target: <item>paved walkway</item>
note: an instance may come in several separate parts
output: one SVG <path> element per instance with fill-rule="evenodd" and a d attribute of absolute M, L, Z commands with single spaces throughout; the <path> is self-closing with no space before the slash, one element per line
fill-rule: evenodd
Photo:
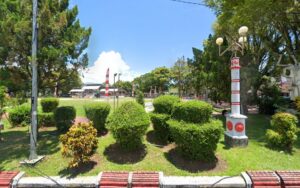
<path fill-rule="evenodd" d="M 89 119 L 85 117 L 76 117 L 74 123 L 74 124 L 83 123 L 88 123 L 89 121 Z"/>

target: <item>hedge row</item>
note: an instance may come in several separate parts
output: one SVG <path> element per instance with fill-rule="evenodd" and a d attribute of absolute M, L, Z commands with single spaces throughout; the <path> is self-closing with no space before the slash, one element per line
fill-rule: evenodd
<path fill-rule="evenodd" d="M 213 109 L 212 105 L 211 105 L 208 103 L 202 101 L 190 100 L 192 101 L 183 102 L 175 104 L 172 113 L 172 118 L 177 120 L 179 121 L 183 121 L 193 123 L 203 123 L 208 122 L 211 117 L 211 116 Z"/>
<path fill-rule="evenodd" d="M 39 127 L 51 127 L 56 125 L 54 118 L 54 113 L 52 112 L 46 113 L 42 112 L 44 113 L 39 113 L 38 116 L 38 123 Z"/>
<path fill-rule="evenodd" d="M 161 140 L 161 141 L 166 143 L 167 142 L 172 139 L 171 138 L 171 137 L 169 129 L 169 124 L 168 126 L 167 122 L 170 118 L 170 115 L 166 114 L 151 113 L 150 116 L 150 117 L 153 127 L 156 137 Z"/>
<path fill-rule="evenodd" d="M 176 96 L 167 95 L 163 95 L 154 99 L 153 104 L 154 108 L 154 112 L 156 113 L 167 114 L 171 114 L 173 109 L 173 107 L 175 104 L 180 102 L 180 98 Z"/>
<path fill-rule="evenodd" d="M 167 123 L 169 124 L 172 137 L 174 140 L 179 150 L 184 157 L 188 159 L 196 160 L 211 161 L 215 159 L 215 155 L 214 152 L 216 151 L 219 140 L 223 131 L 222 122 L 218 120 L 212 120 L 202 125 L 190 123 L 182 122 L 184 121 L 169 120 Z"/>
<path fill-rule="evenodd" d="M 18 106 L 17 106 L 9 111 L 9 120 L 13 127 L 18 126 L 22 126 L 29 125 L 31 121 L 31 108 L 29 104 L 23 104 Z"/>
<path fill-rule="evenodd" d="M 42 98 L 41 101 L 42 111 L 47 113 L 48 112 L 54 112 L 54 110 L 58 107 L 59 103 L 59 99 L 57 98 Z"/>
<path fill-rule="evenodd" d="M 56 123 L 56 126 L 58 131 L 63 133 L 67 132 L 72 125 L 73 125 L 75 117 L 76 117 L 76 111 L 74 107 L 72 106 L 62 106 L 57 108 L 54 113 L 54 119 Z"/>
<path fill-rule="evenodd" d="M 97 103 L 93 104 L 85 105 L 84 108 L 87 118 L 93 122 L 93 126 L 97 129 L 98 132 L 102 132 L 106 130 L 105 124 L 111 108 L 109 104 L 105 103 Z"/>

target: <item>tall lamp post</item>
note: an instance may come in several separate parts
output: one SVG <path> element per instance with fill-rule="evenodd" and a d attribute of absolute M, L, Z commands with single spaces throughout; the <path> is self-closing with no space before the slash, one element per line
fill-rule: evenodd
<path fill-rule="evenodd" d="M 114 87 L 113 92 L 114 90 L 113 94 L 114 92 L 114 111 L 115 109 L 115 100 L 116 96 L 115 89 L 115 79 L 117 75 L 117 73 L 114 73 Z"/>
<path fill-rule="evenodd" d="M 228 48 L 221 53 L 221 46 L 223 43 L 223 38 L 217 38 L 216 43 L 219 47 L 219 55 L 221 56 L 227 52 L 227 51 L 231 51 L 234 55 L 234 56 L 231 60 L 231 113 L 226 116 L 226 122 L 225 143 L 227 146 L 231 147 L 248 146 L 248 138 L 245 133 L 246 124 L 245 123 L 246 116 L 241 114 L 240 113 L 240 70 L 239 57 L 236 56 L 239 51 L 243 56 L 244 52 L 245 44 L 247 41 L 247 37 L 248 27 L 242 26 L 238 31 L 240 36 L 238 41 L 232 41 Z"/>
<path fill-rule="evenodd" d="M 37 29 L 38 31 L 37 22 L 37 12 L 38 4 L 37 0 L 32 0 L 33 5 L 33 9 L 32 30 L 32 60 L 31 64 L 32 68 L 32 88 L 31 109 L 31 121 L 30 142 L 30 153 L 29 160 L 35 160 L 38 158 L 36 150 L 37 144 Z"/>

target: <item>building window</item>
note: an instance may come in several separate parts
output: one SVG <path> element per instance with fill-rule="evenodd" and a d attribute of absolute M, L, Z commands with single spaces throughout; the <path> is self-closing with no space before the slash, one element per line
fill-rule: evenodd
<path fill-rule="evenodd" d="M 286 76 L 290 76 L 291 72 L 290 69 L 286 69 L 285 74 Z"/>

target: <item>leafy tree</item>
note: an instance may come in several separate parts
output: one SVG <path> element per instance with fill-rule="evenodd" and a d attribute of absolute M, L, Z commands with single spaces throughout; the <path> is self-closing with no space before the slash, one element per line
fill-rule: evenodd
<path fill-rule="evenodd" d="M 131 93 L 132 91 L 132 83 L 128 81 L 117 81 L 115 85 L 116 85 L 117 89 L 118 88 L 124 89 L 127 93 Z"/>
<path fill-rule="evenodd" d="M 244 111 L 247 111 L 246 105 L 254 99 L 259 99 L 257 95 L 258 91 L 264 83 L 262 77 L 267 76 L 277 77 L 281 72 L 281 68 L 275 65 L 280 63 L 283 64 L 289 63 L 296 64 L 299 62 L 299 19 L 299 14 L 300 6 L 299 2 L 290 0 L 286 1 L 262 0 L 244 0 L 240 1 L 220 0 L 205 0 L 206 4 L 214 10 L 217 16 L 217 20 L 214 26 L 215 31 L 217 36 L 223 36 L 230 42 L 237 41 L 237 31 L 240 26 L 245 25 L 249 27 L 248 38 L 248 45 L 246 45 L 245 55 L 240 60 L 242 66 L 241 73 L 241 98 Z M 248 91 L 252 90 L 252 96 L 249 96 Z"/>
<path fill-rule="evenodd" d="M 155 85 L 156 86 L 159 88 L 159 93 L 161 93 L 166 90 L 168 89 L 168 87 L 170 79 L 170 70 L 168 68 L 164 67 L 159 67 L 155 69 L 152 72 Z"/>
<path fill-rule="evenodd" d="M 134 84 L 138 85 L 139 90 L 140 90 L 143 92 L 148 92 L 155 87 L 159 89 L 159 93 L 161 93 L 166 90 L 168 89 L 170 80 L 170 71 L 168 68 L 164 67 L 158 67 L 150 72 L 140 76 L 140 77 L 135 78 L 133 82 Z"/>
<path fill-rule="evenodd" d="M 178 87 L 178 88 L 179 97 L 182 97 L 183 93 L 186 88 L 189 88 L 189 80 L 188 78 L 190 71 L 187 60 L 183 57 L 181 58 L 179 58 L 171 68 L 171 75 L 173 83 Z"/>
<path fill-rule="evenodd" d="M 190 68 L 191 72 L 188 80 L 191 80 L 194 89 L 197 95 L 202 95 L 204 94 L 216 102 L 223 101 L 230 101 L 230 54 L 225 54 L 225 56 L 219 56 L 218 51 L 219 51 L 218 47 L 215 43 L 217 36 L 209 35 L 208 39 L 204 41 L 204 47 L 203 51 L 193 48 L 194 59 L 189 60 L 188 64 Z M 226 40 L 225 45 L 226 47 Z"/>
<path fill-rule="evenodd" d="M 39 89 L 43 92 L 50 89 L 52 93 L 56 90 L 57 94 L 62 85 L 73 76 L 77 74 L 79 70 L 85 68 L 88 64 L 88 58 L 85 50 L 88 45 L 89 37 L 91 33 L 91 28 L 82 28 L 77 18 L 78 10 L 77 5 L 70 9 L 68 0 L 41 0 L 38 5 L 39 9 L 38 16 L 38 23 L 39 27 L 38 38 L 38 76 Z M 13 75 L 14 79 L 12 82 L 7 82 L 7 86 L 15 90 L 22 89 L 30 90 L 30 85 L 31 69 L 30 63 L 32 26 L 31 23 L 32 5 L 30 0 L 19 1 L 11 0 L 0 0 L 0 37 L 5 40 L 0 41 L 0 61 L 1 69 L 9 72 L 9 74 L 2 76 L 8 79 Z"/>

